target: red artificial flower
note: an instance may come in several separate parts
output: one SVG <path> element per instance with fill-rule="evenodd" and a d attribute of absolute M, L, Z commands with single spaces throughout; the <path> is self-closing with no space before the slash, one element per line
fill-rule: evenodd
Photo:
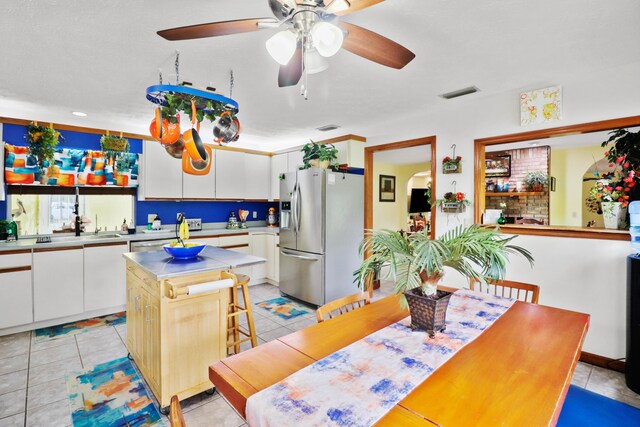
<path fill-rule="evenodd" d="M 609 166 L 611 168 L 615 166 L 613 163 L 610 163 Z"/>
<path fill-rule="evenodd" d="M 635 182 L 634 181 L 631 181 L 628 183 L 628 187 L 631 188 L 635 186 Z"/>
<path fill-rule="evenodd" d="M 624 195 L 623 198 L 624 200 L 628 200 L 630 196 L 626 195 Z"/>
<path fill-rule="evenodd" d="M 619 197 L 617 201 L 619 202 L 623 202 L 623 198 L 621 197 Z"/>
<path fill-rule="evenodd" d="M 618 164 L 622 162 L 622 160 L 623 162 L 625 158 L 624 156 L 620 156 L 616 159 L 616 163 L 618 163 Z"/>
<path fill-rule="evenodd" d="M 448 156 L 446 156 L 443 160 L 443 162 L 447 162 L 451 161 L 451 158 Z"/>
<path fill-rule="evenodd" d="M 623 166 L 625 169 L 629 168 L 629 162 L 625 162 L 623 165 Z"/>
<path fill-rule="evenodd" d="M 624 190 L 625 192 L 629 192 L 630 190 L 630 188 L 629 187 L 625 187 Z"/>
<path fill-rule="evenodd" d="M 603 154 L 606 156 L 610 155 L 609 154 L 609 151 L 607 151 Z"/>
<path fill-rule="evenodd" d="M 622 186 L 618 186 L 614 189 L 616 189 L 616 191 L 621 191 L 622 190 Z"/>
<path fill-rule="evenodd" d="M 465 199 L 465 194 L 461 192 L 457 192 L 455 197 L 457 201 L 461 201 Z"/>
<path fill-rule="evenodd" d="M 611 191 L 614 189 L 610 186 L 606 186 L 605 189 L 605 190 L 610 192 Z"/>
<path fill-rule="evenodd" d="M 622 207 L 624 207 L 628 206 L 629 202 L 627 201 L 626 201 L 622 203 Z"/>

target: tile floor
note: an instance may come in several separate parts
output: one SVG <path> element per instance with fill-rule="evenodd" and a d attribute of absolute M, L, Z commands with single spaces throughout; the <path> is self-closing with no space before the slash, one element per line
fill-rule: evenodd
<path fill-rule="evenodd" d="M 0 337 L 0 427 L 18 426 L 61 427 L 72 425 L 66 388 L 65 377 L 67 373 L 126 356 L 127 351 L 124 345 L 126 330 L 124 324 L 47 342 L 35 343 L 31 332 Z M 245 426 L 244 422 L 218 393 L 211 395 L 204 393 L 181 402 L 188 427 L 200 427 L 215 426 L 234 427 Z M 626 387 L 623 374 L 579 362 L 572 383 L 592 391 L 640 408 L 640 396 Z M 254 306 L 255 323 L 259 345 L 316 323 L 315 313 L 311 308 L 308 314 L 287 320 Z M 251 302 L 255 303 L 280 296 L 278 288 L 270 285 L 263 284 L 250 287 Z M 386 283 L 381 289 L 375 292 L 374 300 L 390 295 L 394 290 Z M 250 343 L 243 343 L 242 350 L 250 348 Z"/>

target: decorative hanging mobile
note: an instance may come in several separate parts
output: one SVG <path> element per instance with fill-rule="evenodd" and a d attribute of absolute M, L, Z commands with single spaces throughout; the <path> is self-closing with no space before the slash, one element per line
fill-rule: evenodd
<path fill-rule="evenodd" d="M 451 147 L 453 152 L 451 157 L 447 156 L 443 158 L 442 162 L 443 166 L 443 173 L 445 174 L 462 173 L 461 164 L 462 157 L 455 154 L 456 144 L 453 144 Z"/>
<path fill-rule="evenodd" d="M 434 204 L 441 207 L 441 211 L 445 213 L 459 213 L 465 211 L 466 206 L 470 205 L 470 201 L 465 198 L 466 197 L 465 193 L 456 191 L 456 182 L 454 179 L 451 183 L 453 190 L 452 192 L 448 192 L 444 194 L 442 199 L 437 199 Z"/>
<path fill-rule="evenodd" d="M 216 93 L 214 89 L 209 87 L 205 90 L 194 88 L 187 82 L 179 83 L 179 52 L 176 51 L 175 67 L 176 75 L 176 85 L 163 84 L 161 71 L 159 75 L 159 84 L 148 87 L 146 91 L 146 98 L 157 106 L 155 110 L 155 116 L 150 125 L 150 133 L 153 138 L 160 142 L 171 156 L 183 160 L 183 169 L 185 173 L 200 175 L 208 173 L 211 166 L 212 151 L 210 147 L 205 146 L 199 134 L 200 124 L 204 119 L 214 124 L 214 143 L 224 145 L 239 140 L 240 125 L 236 115 L 239 110 L 238 103 L 234 100 Z M 187 114 L 193 126 L 181 135 L 180 126 L 180 113 Z M 230 94 L 233 88 L 233 71 L 230 75 Z"/>

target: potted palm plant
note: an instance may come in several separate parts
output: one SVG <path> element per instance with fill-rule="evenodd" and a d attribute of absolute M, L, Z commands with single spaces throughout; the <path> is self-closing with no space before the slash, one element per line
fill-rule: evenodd
<path fill-rule="evenodd" d="M 498 228 L 492 229 L 474 225 L 465 228 L 461 226 L 451 230 L 432 241 L 426 232 L 410 234 L 388 230 L 368 230 L 360 246 L 360 255 L 370 254 L 354 273 L 355 280 L 362 289 L 375 273 L 375 267 L 387 262 L 390 266 L 388 276 L 395 277 L 395 292 L 403 295 L 400 305 L 409 306 L 412 329 L 423 329 L 433 336 L 439 331 L 444 330 L 446 310 L 451 293 L 436 289 L 444 274 L 444 268 L 448 267 L 458 272 L 468 279 L 472 278 L 479 281 L 504 279 L 509 254 L 521 255 L 533 265 L 533 257 L 527 249 L 510 244 L 516 236 L 508 237 L 501 235 Z"/>

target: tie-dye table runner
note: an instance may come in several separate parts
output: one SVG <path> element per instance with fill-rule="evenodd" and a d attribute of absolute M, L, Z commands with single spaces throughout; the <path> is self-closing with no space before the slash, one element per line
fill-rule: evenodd
<path fill-rule="evenodd" d="M 451 297 L 447 313 L 446 330 L 431 339 L 426 332 L 411 330 L 409 317 L 372 334 L 312 364 L 274 385 L 255 394 L 248 399 L 246 407 L 247 421 L 251 427 L 312 426 L 371 426 L 458 351 L 476 338 L 512 306 L 515 300 L 459 289 Z"/>

